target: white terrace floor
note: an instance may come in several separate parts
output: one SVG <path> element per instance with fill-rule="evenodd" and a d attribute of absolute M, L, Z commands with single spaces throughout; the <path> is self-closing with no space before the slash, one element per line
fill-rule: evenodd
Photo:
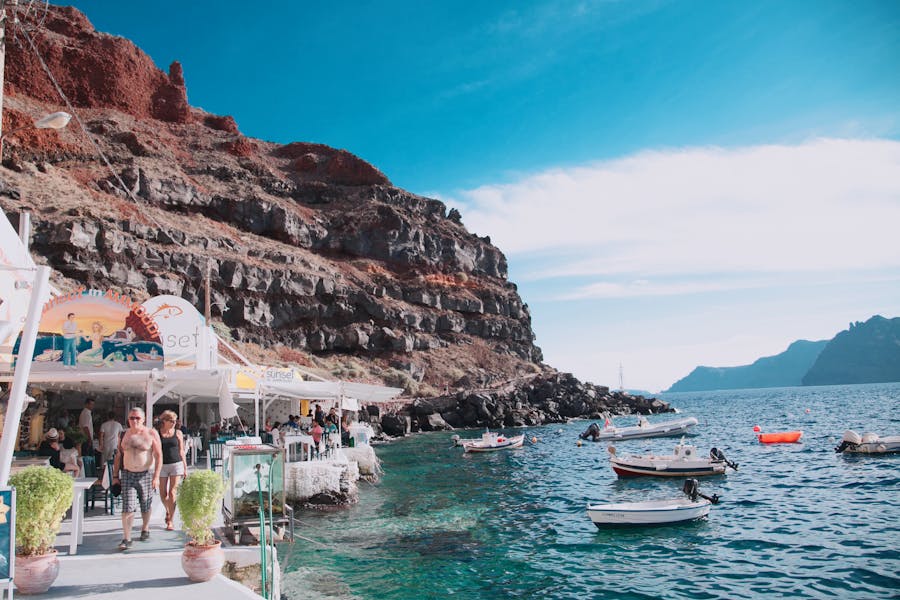
<path fill-rule="evenodd" d="M 64 522 L 57 540 L 60 562 L 59 576 L 47 593 L 33 597 L 42 598 L 94 598 L 102 600 L 178 599 L 215 598 L 219 600 L 261 599 L 258 595 L 243 586 L 220 575 L 206 583 L 192 583 L 184 573 L 180 561 L 185 538 L 181 531 L 165 531 L 163 522 L 164 510 L 157 495 L 152 510 L 150 539 L 144 542 L 138 540 L 140 533 L 140 518 L 138 513 L 132 535 L 133 547 L 125 552 L 117 551 L 117 545 L 122 540 L 121 514 L 117 507 L 115 516 L 105 515 L 101 504 L 85 513 L 83 542 L 76 555 L 68 555 L 71 521 Z"/>

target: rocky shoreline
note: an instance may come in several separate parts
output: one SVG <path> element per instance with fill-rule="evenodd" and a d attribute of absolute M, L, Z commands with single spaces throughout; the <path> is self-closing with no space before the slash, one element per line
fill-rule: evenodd
<path fill-rule="evenodd" d="M 533 377 L 490 390 L 462 391 L 434 398 L 420 399 L 385 407 L 370 405 L 359 411 L 359 420 L 370 424 L 375 431 L 377 439 L 387 440 L 412 433 L 480 427 L 493 428 L 535 426 L 551 423 L 564 423 L 576 418 L 601 419 L 607 414 L 650 414 L 674 412 L 670 405 L 658 399 L 612 391 L 608 387 L 581 382 L 569 373 L 552 373 Z"/>

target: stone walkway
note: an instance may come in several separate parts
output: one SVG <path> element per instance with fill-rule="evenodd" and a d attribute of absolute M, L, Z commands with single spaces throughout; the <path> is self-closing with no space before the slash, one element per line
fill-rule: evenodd
<path fill-rule="evenodd" d="M 77 555 L 68 556 L 71 522 L 64 522 L 56 542 L 60 560 L 59 576 L 48 592 L 36 598 L 94 598 L 105 600 L 165 599 L 170 600 L 208 597 L 223 600 L 261 599 L 262 598 L 242 585 L 220 575 L 205 583 L 192 583 L 181 568 L 181 555 L 186 539 L 181 530 L 165 531 L 163 522 L 164 510 L 157 495 L 153 505 L 149 540 L 142 542 L 138 540 L 140 533 L 140 518 L 138 513 L 132 535 L 133 547 L 126 551 L 118 551 L 117 546 L 122 538 L 121 513 L 117 510 L 115 516 L 105 515 L 101 506 L 85 513 L 83 544 L 79 546 Z"/>

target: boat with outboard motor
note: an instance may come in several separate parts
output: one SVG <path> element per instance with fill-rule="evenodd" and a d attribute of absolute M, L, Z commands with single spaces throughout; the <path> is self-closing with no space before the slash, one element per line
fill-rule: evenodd
<path fill-rule="evenodd" d="M 616 427 L 607 419 L 606 425 L 601 429 L 597 423 L 592 423 L 579 437 L 583 440 L 588 440 L 596 442 L 603 441 L 612 441 L 656 437 L 667 437 L 683 435 L 692 427 L 698 424 L 698 420 L 693 417 L 688 417 L 674 420 L 651 423 L 643 415 L 636 426 Z"/>
<path fill-rule="evenodd" d="M 675 448 L 673 455 L 641 455 L 617 456 L 615 446 L 608 446 L 611 467 L 619 477 L 640 476 L 665 476 L 669 477 L 684 476 L 691 477 L 717 475 L 724 475 L 728 466 L 735 471 L 739 468 L 737 464 L 727 460 L 723 452 L 714 446 L 711 450 L 708 457 L 699 456 L 695 446 L 685 444 L 683 439 Z"/>
<path fill-rule="evenodd" d="M 876 434 L 871 432 L 864 432 L 861 437 L 857 432 L 848 429 L 843 435 L 841 444 L 835 448 L 835 452 L 840 453 L 873 454 L 877 455 L 895 453 L 900 452 L 900 436 L 890 436 L 882 438 Z"/>
<path fill-rule="evenodd" d="M 454 445 L 462 446 L 466 452 L 486 452 L 523 447 L 525 434 L 522 434 L 517 436 L 507 437 L 496 432 L 485 431 L 480 439 L 461 439 L 456 435 L 453 436 Z"/>
<path fill-rule="evenodd" d="M 587 504 L 587 512 L 593 523 L 599 528 L 618 525 L 654 525 L 675 523 L 696 520 L 707 516 L 712 504 L 717 504 L 719 500 L 718 495 L 708 496 L 699 493 L 699 485 L 697 479 L 687 479 L 684 484 L 682 490 L 687 497 L 662 500 L 605 504 Z"/>

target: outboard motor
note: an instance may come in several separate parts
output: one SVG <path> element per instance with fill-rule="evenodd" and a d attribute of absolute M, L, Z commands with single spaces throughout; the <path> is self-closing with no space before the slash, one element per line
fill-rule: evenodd
<path fill-rule="evenodd" d="M 600 433 L 600 428 L 596 423 L 592 423 L 583 433 L 579 435 L 579 439 L 586 440 L 589 438 L 596 442 L 598 440 Z"/>
<path fill-rule="evenodd" d="M 698 491 L 699 484 L 697 479 L 687 479 L 684 483 L 682 492 L 689 497 L 692 501 L 696 501 L 699 494 L 699 489 Z"/>
<path fill-rule="evenodd" d="M 693 501 L 697 501 L 698 497 L 708 500 L 711 504 L 717 504 L 719 500 L 719 496 L 717 494 L 713 494 L 713 496 L 707 496 L 699 492 L 699 483 L 697 479 L 686 479 L 682 491 Z"/>
<path fill-rule="evenodd" d="M 838 453 L 843 453 L 849 446 L 855 446 L 863 442 L 863 438 L 853 430 L 846 430 L 843 435 L 841 444 L 833 450 Z"/>
<path fill-rule="evenodd" d="M 710 451 L 710 458 L 714 461 L 720 461 L 725 463 L 729 467 L 736 471 L 738 470 L 738 464 L 728 461 L 723 452 L 714 446 Z"/>

